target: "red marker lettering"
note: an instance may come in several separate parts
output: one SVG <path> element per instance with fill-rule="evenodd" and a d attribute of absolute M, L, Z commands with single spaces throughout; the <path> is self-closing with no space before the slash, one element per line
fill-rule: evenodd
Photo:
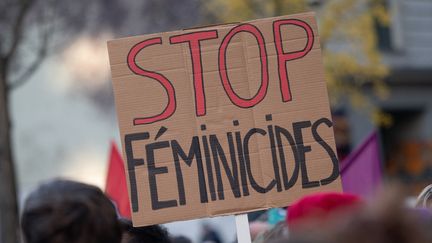
<path fill-rule="evenodd" d="M 196 114 L 198 116 L 202 116 L 206 114 L 206 109 L 205 94 L 203 82 L 203 73 L 201 55 L 201 49 L 200 42 L 203 40 L 213 39 L 218 38 L 217 31 L 215 30 L 208 31 L 204 31 L 189 33 L 184 34 L 170 37 L 170 43 L 173 44 L 188 42 L 191 56 L 193 74 L 194 90 L 195 94 Z"/>
<path fill-rule="evenodd" d="M 314 41 L 314 34 L 312 29 L 307 23 L 300 20 L 294 19 L 287 19 L 283 20 L 278 20 L 273 22 L 273 27 L 274 37 L 278 59 L 278 66 L 280 82 L 283 103 L 292 100 L 291 91 L 290 92 L 288 73 L 287 74 L 286 62 L 304 57 L 308 52 L 312 49 Z M 307 41 L 304 49 L 299 51 L 291 52 L 284 53 L 281 32 L 281 25 L 294 25 L 300 27 L 304 29 L 307 35 Z"/>
<path fill-rule="evenodd" d="M 159 114 L 154 116 L 141 118 L 135 118 L 133 122 L 135 125 L 139 125 L 148 124 L 167 119 L 175 112 L 176 106 L 175 91 L 173 86 L 167 78 L 161 74 L 156 72 L 148 71 L 138 66 L 135 59 L 139 52 L 145 48 L 152 45 L 158 44 L 162 44 L 162 38 L 153 38 L 140 42 L 132 47 L 127 57 L 127 63 L 130 70 L 136 74 L 153 79 L 159 82 L 164 88 L 167 93 L 168 97 L 168 103 L 164 110 Z"/>
<path fill-rule="evenodd" d="M 233 28 L 224 38 L 219 49 L 219 71 L 221 79 L 224 89 L 232 103 L 240 107 L 245 108 L 253 107 L 264 99 L 267 92 L 269 81 L 267 56 L 264 38 L 262 34 L 256 26 L 249 24 L 243 24 Z M 257 92 L 253 97 L 249 99 L 245 99 L 238 96 L 235 92 L 232 87 L 228 76 L 227 69 L 226 54 L 228 46 L 233 37 L 240 32 L 246 32 L 252 34 L 255 38 L 257 40 L 259 49 L 261 65 L 261 83 L 260 87 Z"/>

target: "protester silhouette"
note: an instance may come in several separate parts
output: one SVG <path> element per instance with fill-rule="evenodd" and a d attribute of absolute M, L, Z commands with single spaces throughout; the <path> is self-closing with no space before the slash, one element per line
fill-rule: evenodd
<path fill-rule="evenodd" d="M 57 179 L 40 186 L 28 196 L 24 206 L 21 222 L 23 233 L 26 243 L 120 243 L 121 237 L 121 229 L 114 206 L 99 188 L 82 183 L 68 180 Z"/>
<path fill-rule="evenodd" d="M 218 233 L 208 224 L 204 224 L 203 227 L 203 235 L 201 241 L 203 243 L 222 243 L 221 239 Z"/>
<path fill-rule="evenodd" d="M 132 222 L 126 219 L 122 219 L 120 220 L 123 230 L 122 243 L 171 243 L 168 233 L 166 229 L 159 225 L 154 225 L 142 227 L 133 227 Z"/>

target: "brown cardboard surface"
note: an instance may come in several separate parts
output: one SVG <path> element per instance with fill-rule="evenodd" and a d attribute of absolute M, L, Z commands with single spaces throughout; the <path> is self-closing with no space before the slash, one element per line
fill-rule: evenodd
<path fill-rule="evenodd" d="M 302 14 L 255 20 L 244 23 L 216 26 L 117 39 L 108 42 L 114 92 L 127 175 L 133 222 L 135 226 L 141 226 L 195 218 L 239 213 L 274 207 L 284 207 L 304 195 L 319 191 L 341 191 L 339 171 L 326 86 L 324 79 L 318 31 L 313 12 Z"/>

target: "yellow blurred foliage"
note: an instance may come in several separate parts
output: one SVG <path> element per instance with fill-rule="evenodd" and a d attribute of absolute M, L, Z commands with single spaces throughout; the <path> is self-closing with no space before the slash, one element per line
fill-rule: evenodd
<path fill-rule="evenodd" d="M 383 0 L 328 0 L 324 1 L 312 0 L 270 0 L 266 1 L 256 0 L 203 0 L 205 12 L 218 22 L 238 22 L 251 19 L 290 14 L 308 11 L 316 11 L 320 32 L 320 37 L 325 68 L 325 76 L 328 84 L 330 99 L 333 105 L 337 105 L 347 98 L 353 106 L 362 109 L 369 115 L 371 120 L 380 125 L 390 125 L 391 117 L 383 113 L 373 105 L 371 98 L 385 99 L 390 95 L 389 90 L 384 81 L 389 72 L 388 68 L 382 61 L 381 55 L 378 49 L 375 25 L 378 21 L 382 25 L 388 25 L 391 21 Z M 370 89 L 364 89 L 367 85 Z M 314 2 L 320 4 L 315 6 Z"/>

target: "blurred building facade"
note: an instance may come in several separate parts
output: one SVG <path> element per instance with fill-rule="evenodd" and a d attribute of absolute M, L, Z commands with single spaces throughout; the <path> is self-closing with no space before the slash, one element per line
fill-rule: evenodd
<path fill-rule="evenodd" d="M 348 134 L 342 137 L 346 143 L 341 145 L 342 150 L 354 149 L 372 130 L 378 130 L 382 141 L 382 152 L 384 174 L 388 178 L 396 178 L 412 187 L 413 193 L 432 182 L 432 27 L 432 1 L 424 0 L 394 0 L 386 2 L 391 15 L 391 21 L 389 26 L 381 26 L 377 24 L 378 43 L 384 59 L 391 71 L 386 81 L 390 92 L 390 97 L 384 100 L 373 100 L 374 104 L 392 117 L 392 124 L 386 127 L 382 127 L 372 123 L 370 117 L 363 111 L 346 106 L 340 114 L 336 114 L 335 122 L 342 120 L 343 127 Z"/>

